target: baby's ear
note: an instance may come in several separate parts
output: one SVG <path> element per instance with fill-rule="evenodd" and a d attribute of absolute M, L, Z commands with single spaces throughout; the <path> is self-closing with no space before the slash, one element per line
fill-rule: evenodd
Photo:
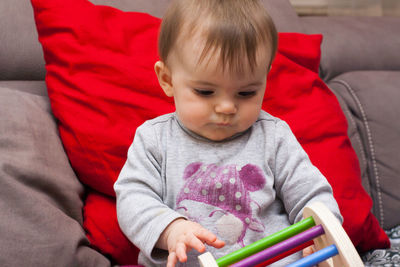
<path fill-rule="evenodd" d="M 161 61 L 157 61 L 154 66 L 155 72 L 157 76 L 160 85 L 168 97 L 173 97 L 173 91 L 172 84 L 171 73 L 169 69 L 165 64 L 165 63 Z"/>

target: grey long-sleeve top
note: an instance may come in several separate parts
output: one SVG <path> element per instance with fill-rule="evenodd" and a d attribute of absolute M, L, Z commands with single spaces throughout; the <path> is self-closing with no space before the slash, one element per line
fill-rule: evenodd
<path fill-rule="evenodd" d="M 117 197 L 117 213 L 120 226 L 125 235 L 140 249 L 139 263 L 148 266 L 165 266 L 168 253 L 154 247 L 162 231 L 173 221 L 180 217 L 198 222 L 227 243 L 223 249 L 206 248 L 217 258 L 285 228 L 302 219 L 302 210 L 308 204 L 315 201 L 323 202 L 341 221 L 341 216 L 330 186 L 326 179 L 312 163 L 285 122 L 262 111 L 257 121 L 246 131 L 222 142 L 214 142 L 201 137 L 185 128 L 179 121 L 175 113 L 165 115 L 146 122 L 137 129 L 134 140 L 128 152 L 128 158 L 114 186 Z M 197 252 L 192 250 L 188 255 L 188 262 L 180 266 L 198 266 Z M 295 255 L 273 266 L 282 266 L 300 256 Z"/>

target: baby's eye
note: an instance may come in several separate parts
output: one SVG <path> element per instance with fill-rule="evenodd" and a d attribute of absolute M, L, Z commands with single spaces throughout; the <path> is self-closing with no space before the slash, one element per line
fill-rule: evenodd
<path fill-rule="evenodd" d="M 238 95 L 242 97 L 247 97 L 254 96 L 256 93 L 256 91 L 242 91 L 244 92 L 239 92 Z"/>
<path fill-rule="evenodd" d="M 213 94 L 215 92 L 211 90 L 210 90 L 194 89 L 194 91 L 198 94 L 202 96 L 209 96 Z"/>

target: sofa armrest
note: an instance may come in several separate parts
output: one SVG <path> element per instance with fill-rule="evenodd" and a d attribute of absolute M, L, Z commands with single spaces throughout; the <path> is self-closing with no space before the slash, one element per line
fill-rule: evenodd
<path fill-rule="evenodd" d="M 400 71 L 354 71 L 339 75 L 328 83 L 330 87 L 341 101 L 342 109 L 344 110 L 349 123 L 349 136 L 359 158 L 362 173 L 363 183 L 373 200 L 373 212 L 382 227 L 387 230 L 400 224 L 400 214 L 397 210 L 400 206 L 400 197 L 399 193 L 400 183 L 399 176 L 400 170 L 399 161 L 400 139 L 399 141 L 400 123 L 398 116 L 400 109 L 398 102 L 400 95 L 399 85 L 400 81 Z"/>

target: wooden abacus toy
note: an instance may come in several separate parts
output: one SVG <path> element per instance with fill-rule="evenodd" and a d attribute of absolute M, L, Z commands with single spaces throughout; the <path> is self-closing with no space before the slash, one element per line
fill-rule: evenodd
<path fill-rule="evenodd" d="M 309 206 L 305 207 L 303 213 L 303 220 L 291 226 L 222 257 L 216 260 L 209 252 L 203 254 L 198 257 L 201 267 L 215 267 L 236 266 L 234 267 L 266 266 L 297 251 L 309 246 L 314 243 L 316 252 L 291 264 L 286 267 L 304 267 L 317 265 L 321 267 L 360 267 L 364 265 L 352 243 L 337 219 L 322 203 L 316 202 Z"/>

